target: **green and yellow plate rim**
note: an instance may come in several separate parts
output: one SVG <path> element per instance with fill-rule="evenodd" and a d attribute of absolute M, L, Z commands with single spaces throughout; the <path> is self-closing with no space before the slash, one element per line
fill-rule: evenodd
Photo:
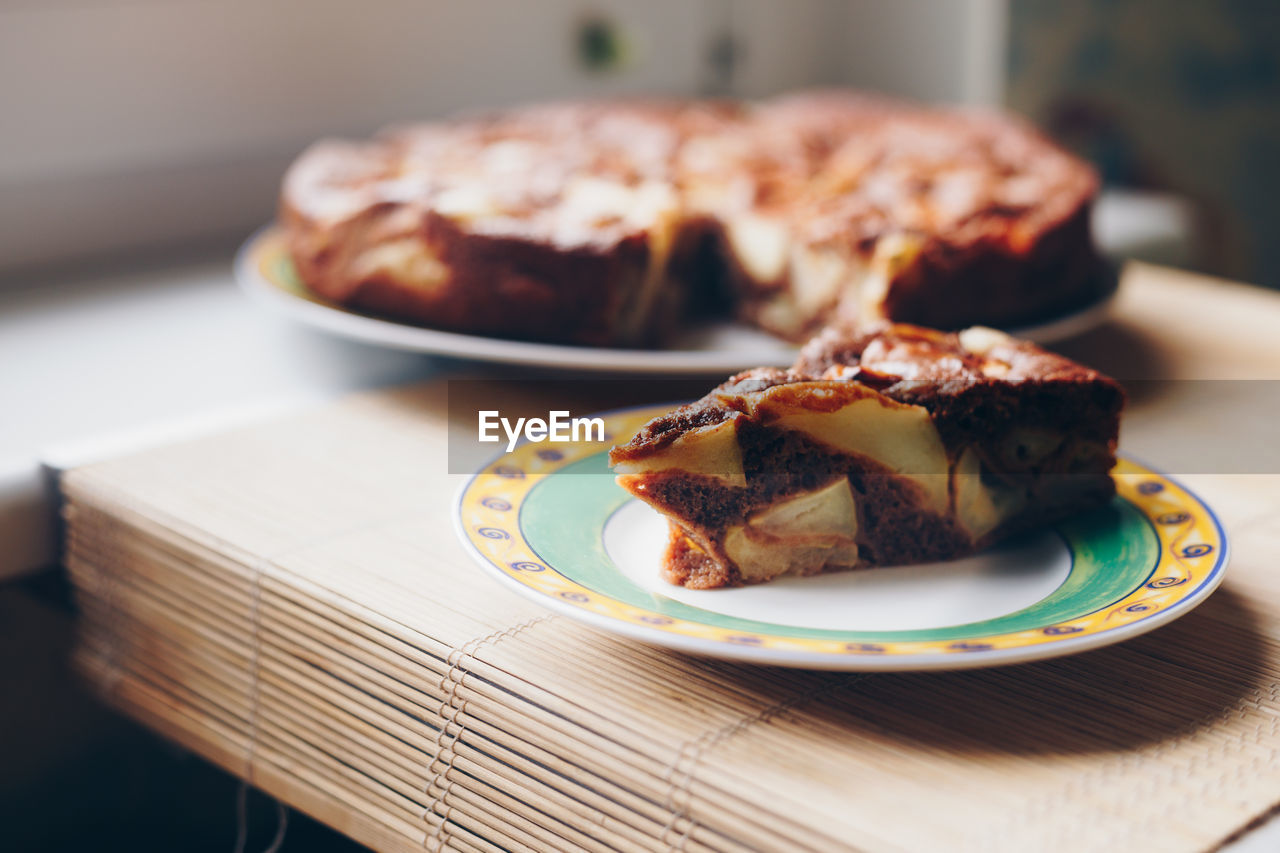
<path fill-rule="evenodd" d="M 526 443 L 498 457 L 468 479 L 457 495 L 455 518 L 458 534 L 482 567 L 504 584 L 555 611 L 627 638 L 698 654 L 770 664 L 829 669 L 868 670 L 952 669 L 1005 664 L 1069 654 L 1127 639 L 1175 619 L 1205 599 L 1221 581 L 1228 559 L 1228 543 L 1220 521 L 1204 502 L 1172 478 L 1123 456 L 1113 472 L 1118 494 L 1108 508 L 1055 526 L 1073 554 L 1071 574 L 1051 596 L 1021 611 L 970 625 L 895 632 L 835 631 L 740 620 L 645 592 L 615 570 L 602 544 L 603 525 L 616 509 L 633 499 L 607 475 L 607 449 L 671 406 L 653 406 L 602 414 L 607 432 L 603 442 Z"/>

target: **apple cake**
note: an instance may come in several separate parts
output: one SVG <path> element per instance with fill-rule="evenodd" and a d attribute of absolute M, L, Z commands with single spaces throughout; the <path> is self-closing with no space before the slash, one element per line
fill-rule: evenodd
<path fill-rule="evenodd" d="M 1006 115 L 924 107 L 851 93 L 809 93 L 758 103 L 699 101 L 624 101 L 543 105 L 390 129 L 369 142 L 320 142 L 301 155 L 285 176 L 279 208 L 289 250 L 302 282 L 319 296 L 356 310 L 444 330 L 541 341 L 614 346 L 652 346 L 692 316 L 709 312 L 737 319 L 798 342 L 833 322 L 867 326 L 888 320 L 952 329 L 978 324 L 1008 326 L 1034 322 L 1091 302 L 1103 286 L 1088 219 L 1098 185 L 1091 167 L 1053 145 L 1027 124 Z"/>
<path fill-rule="evenodd" d="M 1124 391 L 1113 379 L 988 327 L 973 327 L 951 334 L 898 323 L 867 332 L 830 328 L 807 344 L 791 369 L 759 368 L 736 375 L 701 399 L 649 422 L 627 443 L 611 449 L 610 459 L 620 485 L 667 516 L 671 526 L 663 573 L 673 584 L 702 589 L 761 582 L 781 576 L 948 559 L 970 554 L 1012 533 L 1102 504 L 1115 493 L 1111 476 Z"/>

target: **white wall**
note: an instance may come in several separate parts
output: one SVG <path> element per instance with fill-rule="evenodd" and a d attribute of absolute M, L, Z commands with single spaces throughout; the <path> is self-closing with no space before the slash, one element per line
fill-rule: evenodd
<path fill-rule="evenodd" d="M 823 46 L 826 76 L 834 82 L 930 101 L 997 105 L 1002 102 L 1005 76 L 1007 0 L 831 0 L 831 22 Z"/>
<path fill-rule="evenodd" d="M 364 134 L 390 120 L 444 113 L 462 107 L 550 97 L 631 90 L 689 92 L 700 82 L 707 25 L 701 4 L 674 0 L 634 3 L 568 0 L 364 0 L 28 0 L 0 11 L 0 267 L 13 267 L 136 242 L 170 242 L 212 232 L 246 229 L 270 217 L 280 171 L 300 148 L 322 134 Z M 634 36 L 638 61 L 620 73 L 595 75 L 579 70 L 572 47 L 575 24 L 588 9 L 614 16 Z"/>
<path fill-rule="evenodd" d="M 442 114 L 459 108 L 543 98 L 635 91 L 695 94 L 709 84 L 708 45 L 728 14 L 745 48 L 735 79 L 736 93 L 751 96 L 817 84 L 848 83 L 934 99 L 983 100 L 993 96 L 963 68 L 982 52 L 973 34 L 981 12 L 1002 0 L 334 0 L 11 0 L 0 8 L 0 272 L 102 251 L 244 232 L 270 217 L 280 173 L 298 149 L 323 134 L 365 134 L 387 121 Z M 579 68 L 573 49 L 575 26 L 589 13 L 615 19 L 634 45 L 634 61 L 620 71 L 596 75 Z"/>

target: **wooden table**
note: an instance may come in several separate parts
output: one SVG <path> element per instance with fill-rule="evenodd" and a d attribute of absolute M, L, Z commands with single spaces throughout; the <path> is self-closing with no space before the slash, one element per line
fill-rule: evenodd
<path fill-rule="evenodd" d="M 363 842 L 382 849 L 456 848 L 743 849 L 1201 849 L 1218 845 L 1280 802 L 1280 469 L 1274 441 L 1280 368 L 1280 294 L 1136 264 L 1127 270 L 1112 321 L 1060 349 L 1129 383 L 1133 394 L 1121 444 L 1180 476 L 1220 513 L 1234 556 L 1224 588 L 1192 614 L 1145 637 L 1075 658 L 974 673 L 850 676 L 715 663 L 632 645 L 541 611 L 482 578 L 456 541 L 448 515 L 459 477 L 449 474 L 442 446 L 449 418 L 441 385 L 365 396 L 272 423 L 77 469 L 62 480 L 68 503 L 68 562 L 84 608 L 84 669 L 108 700 L 159 731 Z"/>

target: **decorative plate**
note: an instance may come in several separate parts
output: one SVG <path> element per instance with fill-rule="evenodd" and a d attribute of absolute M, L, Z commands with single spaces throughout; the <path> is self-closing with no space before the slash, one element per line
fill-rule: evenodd
<path fill-rule="evenodd" d="M 567 616 L 635 640 L 699 654 L 758 663 L 822 669 L 891 671 L 965 668 L 1008 664 L 1075 653 L 1132 638 L 1189 612 L 1220 584 L 1227 561 L 1227 540 L 1218 519 L 1202 501 L 1171 478 L 1124 458 L 1114 472 L 1118 493 L 1111 505 L 1007 542 L 971 558 L 945 563 L 835 573 L 734 589 L 690 590 L 666 584 L 658 574 L 666 536 L 665 519 L 616 485 L 607 467 L 607 449 L 669 406 L 605 413 L 605 442 L 523 444 L 484 467 L 461 489 L 455 516 L 459 536 L 483 568 L 515 591 Z"/>
<path fill-rule="evenodd" d="M 599 348 L 529 342 L 435 330 L 364 315 L 322 299 L 306 289 L 297 276 L 278 228 L 268 226 L 249 239 L 239 251 L 235 265 L 237 281 L 252 297 L 298 321 L 324 331 L 376 345 L 398 349 L 484 361 L 551 368 L 641 374 L 725 375 L 756 366 L 787 366 L 795 360 L 796 348 L 786 342 L 741 324 L 725 321 L 703 324 L 686 329 L 667 348 L 655 350 Z M 1106 296 L 1089 306 L 1038 325 L 1011 330 L 1014 335 L 1045 344 L 1076 336 L 1104 322 L 1116 293 L 1113 287 Z"/>

